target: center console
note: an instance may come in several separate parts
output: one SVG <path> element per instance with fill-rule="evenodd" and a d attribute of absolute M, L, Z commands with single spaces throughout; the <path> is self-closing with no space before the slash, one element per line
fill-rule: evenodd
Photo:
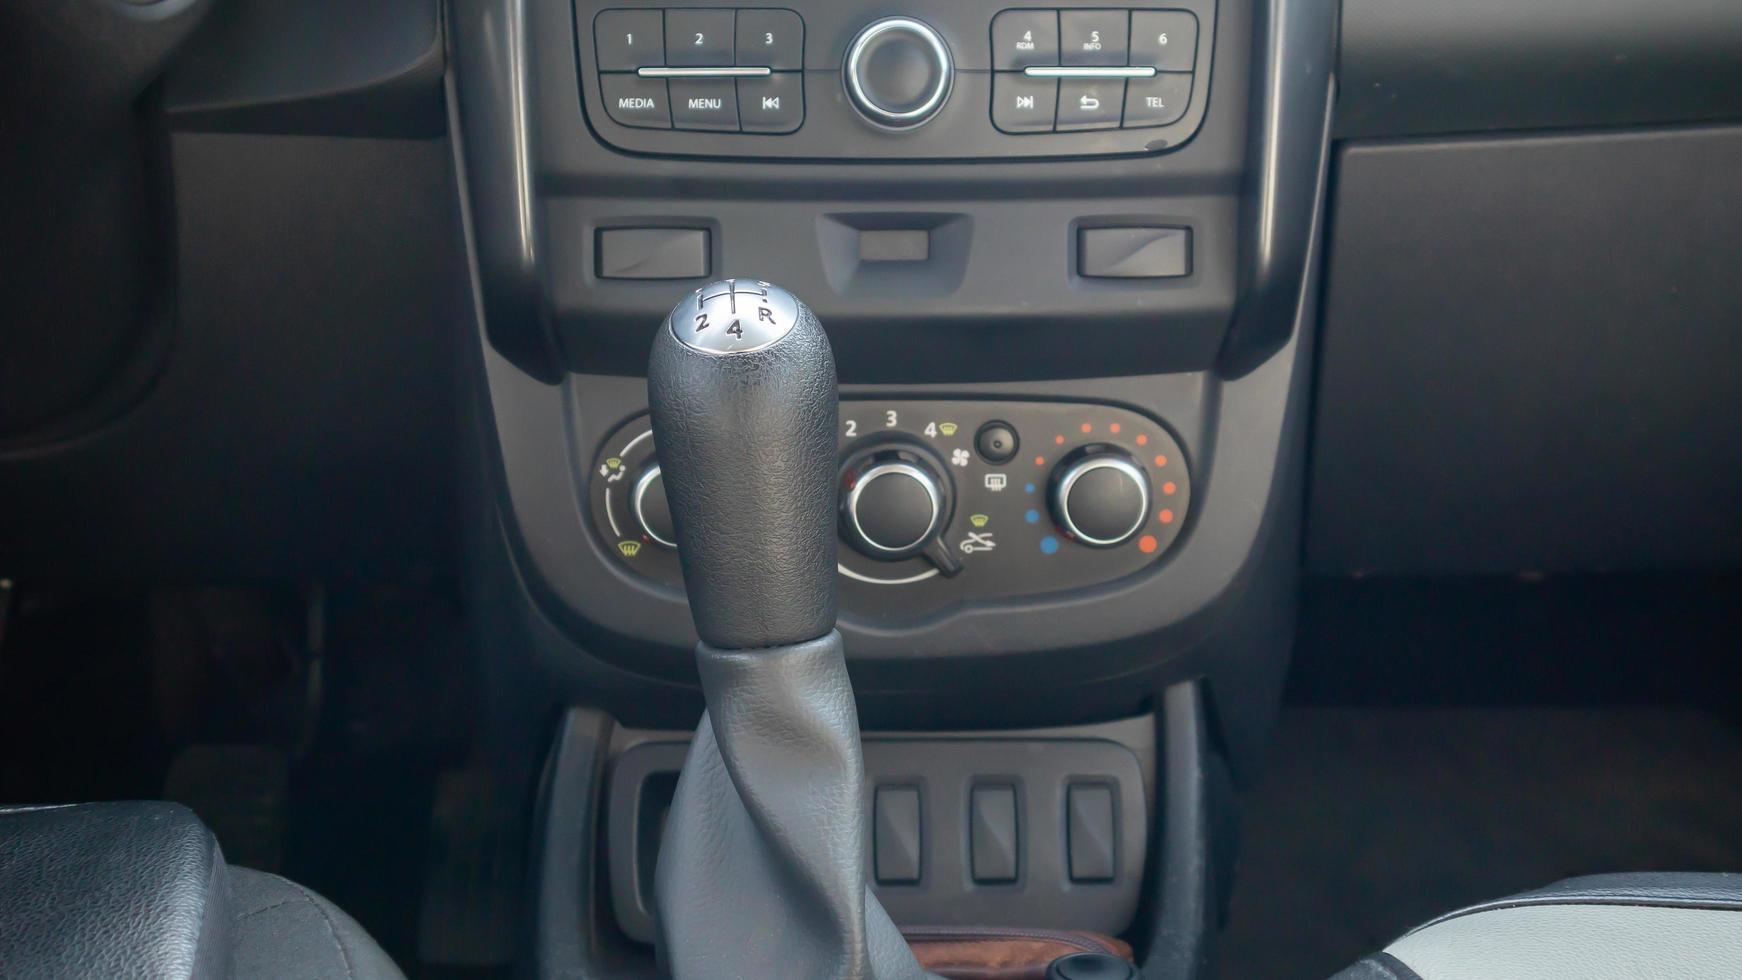
<path fill-rule="evenodd" d="M 1307 395 L 1336 27 L 1335 6 L 1323 0 L 954 0 L 947 2 L 484 0 L 452 8 L 452 104 L 478 323 L 477 401 L 487 460 L 474 565 L 493 637 L 510 636 L 522 683 L 571 711 L 546 783 L 547 821 L 579 811 L 608 846 L 597 854 L 565 850 L 549 880 L 579 881 L 578 860 L 608 881 L 610 901 L 550 885 L 607 942 L 648 935 L 636 847 L 658 822 L 660 789 L 700 712 L 689 614 L 644 379 L 653 331 L 679 300 L 691 326 L 753 342 L 771 281 L 804 298 L 827 328 L 841 384 L 836 493 L 839 624 L 866 734 L 869 793 L 895 849 L 873 883 L 898 919 L 936 922 L 952 907 L 1010 924 L 1066 923 L 1183 943 L 1143 948 L 1186 965 L 1153 974 L 1189 976 L 1209 909 L 1219 774 L 1250 772 L 1275 709 L 1292 628 Z M 1008 816 L 1023 871 L 981 870 L 973 834 Z M 1071 845 L 1071 806 L 1108 813 L 1121 845 L 1099 857 Z M 1073 875 L 1073 859 L 1108 870 Z"/>

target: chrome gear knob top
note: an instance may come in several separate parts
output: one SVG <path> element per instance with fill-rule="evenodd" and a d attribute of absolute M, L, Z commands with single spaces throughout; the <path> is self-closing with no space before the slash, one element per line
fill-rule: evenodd
<path fill-rule="evenodd" d="M 790 291 L 765 281 L 750 279 L 729 279 L 714 282 L 697 289 L 678 303 L 667 317 L 666 326 L 673 338 L 694 351 L 712 355 L 726 355 L 751 353 L 767 349 L 787 336 L 799 320 L 800 302 Z"/>

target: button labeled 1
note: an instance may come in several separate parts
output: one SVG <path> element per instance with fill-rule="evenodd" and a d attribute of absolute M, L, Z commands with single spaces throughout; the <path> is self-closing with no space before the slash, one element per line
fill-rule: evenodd
<path fill-rule="evenodd" d="M 602 71 L 632 71 L 641 67 L 664 65 L 663 18 L 660 10 L 606 10 L 597 15 L 594 28 L 598 67 Z"/>

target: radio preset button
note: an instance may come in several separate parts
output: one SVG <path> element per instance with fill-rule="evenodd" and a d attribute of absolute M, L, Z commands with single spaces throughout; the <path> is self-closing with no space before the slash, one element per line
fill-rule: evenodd
<path fill-rule="evenodd" d="M 1163 72 L 1190 72 L 1194 68 L 1197 33 L 1197 19 L 1190 11 L 1176 10 L 1172 11 L 1137 11 L 1132 14 L 1131 33 L 1131 64 L 1154 67 Z"/>
<path fill-rule="evenodd" d="M 666 63 L 671 66 L 704 67 L 732 66 L 734 62 L 734 42 L 735 22 L 733 10 L 680 9 L 667 11 L 666 16 Z"/>
<path fill-rule="evenodd" d="M 599 71 L 632 71 L 641 67 L 664 65 L 663 14 L 659 9 L 649 10 L 609 10 L 601 12 L 595 20 L 595 43 Z"/>
<path fill-rule="evenodd" d="M 1088 11 L 1064 11 L 1060 13 L 1060 64 L 1071 66 L 1122 66 L 1127 65 L 1129 21 L 1129 13 L 1125 10 L 1092 10 Z"/>
<path fill-rule="evenodd" d="M 764 66 L 777 70 L 799 70 L 803 68 L 803 23 L 798 14 L 790 10 L 768 9 L 739 9 L 736 21 L 736 63 L 742 66 Z"/>
<path fill-rule="evenodd" d="M 993 68 L 997 70 L 1018 70 L 1030 66 L 1047 66 L 1059 64 L 1059 28 L 1057 12 L 1052 10 L 1011 10 L 998 13 L 992 23 Z"/>

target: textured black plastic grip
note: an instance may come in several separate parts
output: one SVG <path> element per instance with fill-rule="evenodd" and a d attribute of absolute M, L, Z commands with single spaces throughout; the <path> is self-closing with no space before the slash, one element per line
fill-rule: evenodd
<path fill-rule="evenodd" d="M 837 384 L 833 353 L 819 321 L 801 302 L 789 333 L 762 350 L 714 355 L 695 350 L 674 338 L 670 319 L 660 326 L 650 357 L 648 393 L 655 440 L 673 517 L 692 615 L 702 640 L 718 650 L 737 650 L 781 646 L 815 640 L 829 633 L 836 621 Z"/>

